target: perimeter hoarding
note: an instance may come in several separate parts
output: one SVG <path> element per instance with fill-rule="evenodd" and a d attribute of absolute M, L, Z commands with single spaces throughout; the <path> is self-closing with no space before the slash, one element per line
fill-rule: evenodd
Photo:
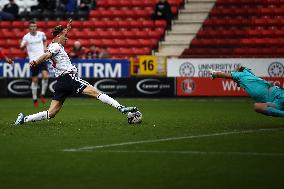
<path fill-rule="evenodd" d="M 233 80 L 225 79 L 217 79 L 213 80 L 210 78 L 199 78 L 191 77 L 193 78 L 179 77 L 181 78 L 177 78 L 177 84 L 176 82 L 177 90 L 177 96 L 247 96 L 246 92 L 241 88 L 237 86 L 237 82 L 236 84 Z M 284 77 L 276 78 L 266 77 L 264 79 L 270 82 L 275 85 L 283 88 L 284 86 Z"/>
<path fill-rule="evenodd" d="M 92 60 L 72 60 L 72 64 L 74 64 L 78 69 L 78 76 L 86 78 L 106 78 L 104 77 L 112 78 L 116 78 L 129 77 L 130 75 L 129 71 L 130 65 L 128 60 L 103 59 L 94 59 Z M 31 77 L 30 68 L 29 64 L 27 59 L 16 59 L 14 64 L 12 65 L 0 61 L 0 77 L 13 78 L 27 78 Z M 50 77 L 54 77 L 53 70 L 51 64 L 47 64 L 49 65 Z"/>
<path fill-rule="evenodd" d="M 97 88 L 101 91 L 111 96 L 118 97 L 172 97 L 176 96 L 176 91 L 175 78 L 100 78 L 102 79 L 85 78 L 90 84 Z M 2 78 L 0 81 L 0 97 L 31 97 L 31 88 L 30 90 L 31 81 L 30 79 L 22 78 L 17 79 L 13 78 Z M 48 98 L 53 96 L 54 86 L 56 82 L 56 78 L 50 78 L 49 80 L 47 94 Z M 39 87 L 38 92 L 41 91 Z"/>
<path fill-rule="evenodd" d="M 168 59 L 167 66 L 167 77 L 209 77 L 209 69 L 227 72 L 234 71 L 237 67 L 241 65 L 250 68 L 254 73 L 256 75 L 260 77 L 284 77 L 284 59 Z"/>

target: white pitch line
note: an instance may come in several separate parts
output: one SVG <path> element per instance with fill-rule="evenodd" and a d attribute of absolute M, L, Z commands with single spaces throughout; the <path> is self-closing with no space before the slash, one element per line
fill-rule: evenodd
<path fill-rule="evenodd" d="M 98 149 L 106 148 L 111 147 L 122 146 L 138 144 L 154 143 L 158 142 L 171 141 L 187 139 L 200 138 L 211 137 L 218 136 L 222 136 L 236 134 L 240 134 L 253 133 L 260 132 L 275 131 L 284 130 L 284 128 L 273 128 L 269 129 L 258 129 L 252 130 L 234 131 L 218 133 L 205 134 L 201 135 L 196 135 L 180 137 L 175 137 L 158 139 L 148 140 L 136 141 L 119 143 L 102 145 L 92 146 L 87 146 L 78 148 L 68 149 L 63 149 L 63 151 L 68 152 L 88 151 Z"/>
<path fill-rule="evenodd" d="M 110 150 L 99 150 L 101 151 L 96 151 L 94 152 L 109 153 L 143 153 L 162 154 L 180 154 L 199 155 L 230 155 L 249 156 L 263 156 L 280 157 L 284 157 L 284 153 L 276 153 L 258 152 L 229 152 L 207 151 L 169 151 L 151 150 Z"/>

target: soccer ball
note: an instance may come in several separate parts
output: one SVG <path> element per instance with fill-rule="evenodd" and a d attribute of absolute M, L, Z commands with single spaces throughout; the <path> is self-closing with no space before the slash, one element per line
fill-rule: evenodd
<path fill-rule="evenodd" d="M 138 124 L 142 122 L 142 113 L 138 111 L 134 112 L 129 112 L 127 115 L 128 123 L 131 124 Z"/>

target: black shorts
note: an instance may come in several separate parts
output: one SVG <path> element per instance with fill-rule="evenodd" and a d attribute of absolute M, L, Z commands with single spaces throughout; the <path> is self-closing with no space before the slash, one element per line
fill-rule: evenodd
<path fill-rule="evenodd" d="M 76 74 L 65 74 L 63 75 L 58 77 L 57 80 L 56 84 L 54 86 L 54 93 L 53 100 L 55 100 L 59 101 L 63 103 L 68 96 L 75 94 L 81 94 L 85 88 L 89 85 L 91 85 L 86 81 L 85 81 L 77 76 Z"/>
<path fill-rule="evenodd" d="M 40 64 L 31 68 L 31 73 L 32 77 L 38 76 L 43 70 L 48 71 L 48 64 L 47 66 L 48 62 L 44 62 Z"/>

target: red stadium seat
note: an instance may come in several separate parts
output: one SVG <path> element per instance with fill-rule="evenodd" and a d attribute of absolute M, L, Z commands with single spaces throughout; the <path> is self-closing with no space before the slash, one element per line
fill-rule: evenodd
<path fill-rule="evenodd" d="M 150 48 L 133 48 L 132 51 L 133 55 L 149 55 L 150 53 Z"/>
<path fill-rule="evenodd" d="M 25 51 L 21 50 L 17 48 L 11 48 L 10 51 L 10 55 L 13 59 L 20 58 L 25 58 L 26 54 Z"/>
<path fill-rule="evenodd" d="M 166 28 L 167 24 L 165 20 L 156 20 L 155 23 L 155 27 L 159 27 Z"/>
<path fill-rule="evenodd" d="M 130 28 L 131 27 L 130 22 L 129 20 L 120 20 L 118 21 L 117 21 L 120 28 Z"/>
<path fill-rule="evenodd" d="M 18 48 L 20 44 L 20 41 L 18 40 L 11 39 L 7 39 L 6 42 L 9 47 L 11 47 Z"/>
<path fill-rule="evenodd" d="M 178 7 L 174 7 L 176 6 L 172 7 L 171 6 L 171 11 L 173 15 L 177 15 L 178 11 Z"/>
<path fill-rule="evenodd" d="M 19 37 L 15 34 L 17 33 L 13 31 L 15 30 L 2 30 L 2 34 L 1 38 L 10 39 L 15 39 Z"/>
<path fill-rule="evenodd" d="M 72 38 L 84 39 L 88 39 L 89 37 L 88 33 L 85 31 L 76 31 L 78 32 L 74 32 L 74 38 L 72 35 Z"/>
<path fill-rule="evenodd" d="M 151 18 L 157 0 L 146 0 L 142 1 L 138 0 L 97 0 L 96 9 L 89 12 L 89 19 L 83 21 L 79 20 L 73 20 L 72 25 L 72 30 L 68 33 L 69 41 L 65 47 L 70 50 L 75 40 L 80 40 L 83 46 L 87 47 L 93 44 L 99 47 L 122 47 L 122 53 L 116 55 L 120 56 L 130 55 L 133 51 L 132 48 L 138 49 L 140 53 L 147 48 L 147 52 L 149 55 L 151 48 L 157 48 L 158 40 L 165 34 L 166 24 L 165 20 L 152 21 Z M 28 21 L 0 21 L 0 46 L 9 48 L 10 47 L 18 48 L 20 40 L 28 31 Z M 51 33 L 52 30 L 55 26 L 60 25 L 66 26 L 69 21 L 63 20 L 64 21 L 49 20 L 47 21 L 37 21 L 37 23 L 39 30 L 45 32 L 49 42 L 50 42 L 53 37 Z M 169 2 L 172 6 L 175 12 L 182 3 L 182 0 L 169 0 Z M 14 55 L 23 55 L 18 51 L 14 51 Z"/>
<path fill-rule="evenodd" d="M 132 49 L 130 48 L 120 48 L 120 54 L 126 56 L 132 55 L 133 53 Z"/>
<path fill-rule="evenodd" d="M 107 0 L 108 6 L 109 7 L 120 7 L 121 5 L 119 0 Z"/>
<path fill-rule="evenodd" d="M 90 47 L 92 44 L 90 40 L 88 39 L 80 39 L 81 45 L 85 47 Z"/>
<path fill-rule="evenodd" d="M 102 39 L 107 39 L 112 38 L 111 33 L 111 31 L 103 30 L 101 31 L 97 31 L 98 36 Z"/>
<path fill-rule="evenodd" d="M 128 47 L 128 45 L 127 40 L 123 39 L 125 40 L 121 39 L 115 39 L 114 38 L 113 43 L 111 46 L 115 47 L 119 47 L 117 48 L 122 47 Z"/>
<path fill-rule="evenodd" d="M 83 26 L 83 22 L 81 21 L 75 20 L 73 21 L 72 22 L 72 28 L 81 28 Z"/>
<path fill-rule="evenodd" d="M 144 20 L 143 22 L 142 20 L 142 24 L 144 28 L 154 28 L 154 22 L 151 20 Z"/>
<path fill-rule="evenodd" d="M 137 9 L 136 11 L 135 9 L 132 15 L 134 16 L 135 14 L 135 17 L 142 18 L 150 18 L 151 14 L 151 13 L 146 10 L 141 10 Z"/>
<path fill-rule="evenodd" d="M 59 22 L 57 21 L 48 21 L 47 24 L 48 28 L 53 28 L 58 25 L 59 25 Z"/>
<path fill-rule="evenodd" d="M 112 10 L 112 14 L 111 17 L 116 18 L 126 18 L 126 15 L 124 11 L 122 10 Z"/>
<path fill-rule="evenodd" d="M 100 38 L 99 33 L 99 31 L 86 31 L 87 35 L 89 39 L 99 39 Z"/>
<path fill-rule="evenodd" d="M 97 0 L 96 3 L 97 7 L 108 7 L 108 1 L 102 0 Z"/>
<path fill-rule="evenodd" d="M 107 48 L 107 50 L 110 54 L 112 56 L 116 56 L 121 54 L 120 51 L 120 49 L 118 48 Z"/>
<path fill-rule="evenodd" d="M 105 21 L 106 26 L 109 28 L 119 28 L 119 25 L 117 21 L 115 20 L 109 20 Z"/>
<path fill-rule="evenodd" d="M 128 47 L 138 47 L 139 45 L 138 44 L 138 40 L 136 39 L 126 39 L 125 41 L 127 45 L 125 46 Z"/>
<path fill-rule="evenodd" d="M 159 31 L 155 30 L 149 30 L 148 33 L 148 37 L 158 39 L 162 38 L 161 37 L 161 33 Z"/>
<path fill-rule="evenodd" d="M 8 29 L 12 28 L 12 22 L 10 21 L 2 21 L 0 22 L 0 26 L 1 30 L 3 28 L 8 28 Z"/>
<path fill-rule="evenodd" d="M 40 30 L 44 30 L 48 28 L 47 22 L 43 21 L 37 21 L 36 24 L 37 24 L 37 28 Z"/>
<path fill-rule="evenodd" d="M 135 32 L 135 37 L 138 38 L 143 38 L 141 39 L 150 38 L 148 36 L 148 32 L 146 31 L 140 30 Z"/>
<path fill-rule="evenodd" d="M 97 28 L 106 28 L 107 26 L 106 22 L 108 21 L 100 20 L 95 20 L 93 21 L 89 21 L 89 23 L 86 23 L 86 21 L 83 22 L 83 27 L 87 27 L 96 29 Z M 92 25 L 87 25 L 90 24 Z"/>
<path fill-rule="evenodd" d="M 133 4 L 134 1 L 132 0 L 133 1 L 125 0 L 120 0 L 120 4 L 119 2 L 121 8 L 122 7 L 130 7 L 130 8 L 136 5 Z"/>
<path fill-rule="evenodd" d="M 117 46 L 115 42 L 113 41 L 115 40 L 109 39 L 102 39 L 102 46 L 105 47 L 116 47 Z"/>
<path fill-rule="evenodd" d="M 117 39 L 123 39 L 124 37 L 123 32 L 121 31 L 117 31 L 113 30 L 115 31 L 110 31 L 110 34 L 112 38 Z"/>
<path fill-rule="evenodd" d="M 123 30 L 123 34 L 124 38 L 136 38 L 135 31 L 133 31 L 125 30 L 124 32 Z"/>
<path fill-rule="evenodd" d="M 101 39 L 92 39 L 91 38 L 90 43 L 98 47 L 103 47 L 103 43 Z"/>
<path fill-rule="evenodd" d="M 141 24 L 142 22 L 138 20 L 131 20 L 130 23 L 130 27 L 135 28 L 143 28 L 143 25 Z"/>
<path fill-rule="evenodd" d="M 5 39 L 0 39 L 0 47 L 7 48 L 8 46 L 8 44 L 7 44 Z M 3 50 L 3 49 L 2 48 L 2 50 Z"/>

